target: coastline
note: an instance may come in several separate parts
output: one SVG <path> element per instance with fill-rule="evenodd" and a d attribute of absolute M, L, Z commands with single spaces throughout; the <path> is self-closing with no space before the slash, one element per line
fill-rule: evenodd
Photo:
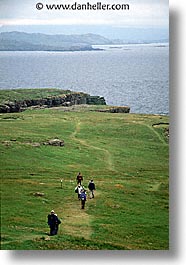
<path fill-rule="evenodd" d="M 96 105 L 103 106 L 107 105 L 104 97 L 98 96 L 92 96 L 89 94 L 81 92 L 74 92 L 69 90 L 51 89 L 37 89 L 38 95 L 35 95 L 35 89 L 15 89 L 13 90 L 0 90 L 1 99 L 0 102 L 0 113 L 9 113 L 20 112 L 24 111 L 28 109 L 37 109 L 57 107 L 68 107 L 76 105 Z M 108 108 L 96 110 L 101 112 L 122 113 L 130 113 L 130 107 L 126 106 L 106 106 Z"/>

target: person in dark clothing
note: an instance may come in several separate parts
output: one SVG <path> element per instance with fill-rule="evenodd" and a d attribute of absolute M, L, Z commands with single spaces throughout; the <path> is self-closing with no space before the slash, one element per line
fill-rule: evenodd
<path fill-rule="evenodd" d="M 81 209 L 84 209 L 85 208 L 86 196 L 85 192 L 86 191 L 82 190 L 80 195 L 81 205 Z"/>
<path fill-rule="evenodd" d="M 77 184 L 80 184 L 81 185 L 82 180 L 83 182 L 83 177 L 80 172 L 79 172 L 76 179 L 77 179 Z"/>
<path fill-rule="evenodd" d="M 48 224 L 50 227 L 50 234 L 51 236 L 56 235 L 57 235 L 58 229 L 58 227 L 61 222 L 59 218 L 57 217 L 57 213 L 56 215 L 53 209 L 50 214 L 48 216 Z"/>
<path fill-rule="evenodd" d="M 95 183 L 94 185 L 93 179 L 89 182 L 88 187 L 90 191 L 90 199 L 93 198 L 94 198 L 94 191 L 96 188 L 95 187 Z"/>

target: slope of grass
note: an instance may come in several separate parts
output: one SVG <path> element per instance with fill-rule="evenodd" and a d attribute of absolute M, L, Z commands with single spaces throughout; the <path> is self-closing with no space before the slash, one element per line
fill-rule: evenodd
<path fill-rule="evenodd" d="M 152 127 L 153 124 L 158 123 L 166 124 L 169 118 L 164 116 L 101 113 L 90 111 L 80 110 L 76 112 L 65 112 L 58 109 L 42 109 L 10 114 L 0 114 L 1 132 L 0 136 L 1 172 L 1 249 L 8 249 L 142 249 L 169 249 L 169 194 L 168 189 L 169 185 L 168 174 L 168 141 L 164 133 L 165 126 Z M 84 183 L 86 187 L 90 179 L 94 179 L 97 189 L 95 193 L 95 199 L 87 199 L 85 211 L 80 210 L 80 204 L 74 191 L 76 184 L 76 175 L 80 170 L 84 177 Z M 47 216 L 51 209 L 55 210 L 62 221 L 58 235 L 54 237 L 48 237 Z M 65 140 L 65 147 L 59 147 L 44 145 L 42 144 L 53 137 Z M 35 196 L 36 192 L 44 193 L 44 196 Z M 61 190 L 61 179 L 63 179 L 63 186 Z"/>
<path fill-rule="evenodd" d="M 4 90 L 0 90 L 0 103 L 2 103 L 8 101 L 15 101 L 13 100 L 19 101 L 27 99 L 40 99 L 49 97 L 54 96 L 58 96 L 66 94 L 70 92 L 70 90 L 64 90 L 52 88 L 39 89 L 39 88 L 37 89 L 16 89 Z"/>

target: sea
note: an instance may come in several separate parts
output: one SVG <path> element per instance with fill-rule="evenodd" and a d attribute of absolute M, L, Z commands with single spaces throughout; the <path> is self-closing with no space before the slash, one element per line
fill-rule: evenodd
<path fill-rule="evenodd" d="M 153 43 L 149 44 L 106 45 L 96 45 L 92 46 L 97 50 L 91 51 L 59 52 L 35 51 L 0 51 L 0 89 L 36 88 L 51 88 L 68 89 L 74 91 L 80 91 L 104 97 L 108 105 L 119 106 L 130 106 L 130 113 L 158 114 L 165 115 L 169 114 L 169 43 Z"/>

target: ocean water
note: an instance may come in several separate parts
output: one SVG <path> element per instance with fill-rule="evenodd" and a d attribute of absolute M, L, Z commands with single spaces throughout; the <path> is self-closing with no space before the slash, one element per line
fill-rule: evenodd
<path fill-rule="evenodd" d="M 103 50 L 98 51 L 64 52 L 0 52 L 0 89 L 33 88 L 54 88 L 69 89 L 73 91 L 79 91 L 86 92 L 92 95 L 104 96 L 108 105 L 130 106 L 132 113 L 163 114 L 169 114 L 169 48 L 168 44 L 141 44 L 137 45 L 118 45 L 94 46 Z"/>

